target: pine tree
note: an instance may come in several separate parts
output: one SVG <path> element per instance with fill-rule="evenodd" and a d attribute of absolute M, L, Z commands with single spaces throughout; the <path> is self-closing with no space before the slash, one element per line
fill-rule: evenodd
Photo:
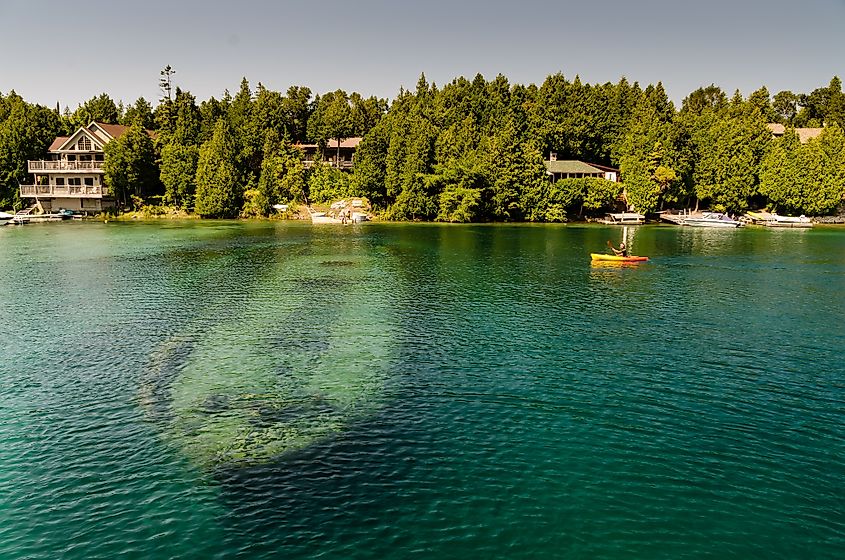
<path fill-rule="evenodd" d="M 193 145 L 183 145 L 177 142 L 173 142 L 164 146 L 161 153 L 160 177 L 165 189 L 164 202 L 186 210 L 193 208 L 196 188 L 196 180 L 199 149 Z"/>
<path fill-rule="evenodd" d="M 213 136 L 200 149 L 196 180 L 196 197 L 195 212 L 203 217 L 220 218 L 233 218 L 239 215 L 242 203 L 242 188 L 235 163 L 237 155 L 231 135 L 231 129 L 226 121 L 221 119 L 215 126 Z"/>

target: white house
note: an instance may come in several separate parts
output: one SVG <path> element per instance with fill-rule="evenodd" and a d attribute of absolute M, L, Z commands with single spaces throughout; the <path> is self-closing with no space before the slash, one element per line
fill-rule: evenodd
<path fill-rule="evenodd" d="M 92 122 L 87 126 L 80 127 L 75 133 L 68 137 L 57 137 L 48 149 L 47 160 L 28 160 L 28 172 L 34 176 L 33 184 L 20 185 L 20 196 L 24 199 L 30 199 L 41 206 L 47 212 L 65 209 L 86 212 L 98 212 L 114 206 L 114 201 L 104 183 L 104 148 L 107 143 L 119 137 L 128 130 L 128 126 Z"/>

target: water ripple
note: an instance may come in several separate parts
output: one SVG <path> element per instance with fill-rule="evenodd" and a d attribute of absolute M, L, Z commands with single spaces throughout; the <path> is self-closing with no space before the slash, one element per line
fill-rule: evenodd
<path fill-rule="evenodd" d="M 643 267 L 592 269 L 586 255 L 616 233 L 605 228 L 407 225 L 320 229 L 296 225 L 223 222 L 159 225 L 65 224 L 0 231 L 0 306 L 8 312 L 0 327 L 2 374 L 0 393 L 0 550 L 1 558 L 271 558 L 542 557 L 591 558 L 835 558 L 845 549 L 842 482 L 845 478 L 845 369 L 841 366 L 842 232 L 706 232 L 664 228 L 638 228 L 634 246 L 654 258 Z M 212 442 L 233 418 L 251 433 L 294 424 L 312 437 L 304 444 L 251 461 L 225 461 L 213 468 L 197 458 L 191 438 L 211 434 Z"/>

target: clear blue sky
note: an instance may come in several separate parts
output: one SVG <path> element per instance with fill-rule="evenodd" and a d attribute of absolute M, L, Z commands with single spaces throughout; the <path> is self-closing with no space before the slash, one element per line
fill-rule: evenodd
<path fill-rule="evenodd" d="M 159 71 L 168 64 L 176 69 L 175 84 L 193 93 L 200 100 L 238 89 L 241 77 L 283 92 L 291 85 L 304 85 L 319 93 L 339 88 L 393 99 L 401 86 L 413 88 L 421 71 L 438 84 L 479 73 L 490 79 L 501 72 L 513 83 L 539 83 L 555 71 L 593 83 L 619 80 L 622 75 L 643 85 L 662 81 L 670 97 L 677 102 L 698 87 L 714 83 L 730 93 L 739 88 L 745 95 L 765 84 L 772 94 L 785 89 L 803 93 L 827 84 L 834 74 L 845 79 L 845 0 L 599 0 L 575 2 L 545 0 L 427 1 L 410 2 L 379 0 L 289 2 L 264 0 L 213 2 L 194 0 L 78 0 L 74 2 L 3 0 L 0 4 L 0 93 L 13 89 L 31 102 L 72 107 L 102 92 L 130 103 L 140 96 L 157 103 Z"/>

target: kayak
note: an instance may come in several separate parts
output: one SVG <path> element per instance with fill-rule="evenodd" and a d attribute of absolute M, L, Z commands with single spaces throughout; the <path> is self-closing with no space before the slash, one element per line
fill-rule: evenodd
<path fill-rule="evenodd" d="M 638 262 L 649 261 L 648 257 L 644 256 L 620 256 L 605 254 L 591 253 L 591 259 L 594 261 L 602 261 L 625 262 Z"/>

